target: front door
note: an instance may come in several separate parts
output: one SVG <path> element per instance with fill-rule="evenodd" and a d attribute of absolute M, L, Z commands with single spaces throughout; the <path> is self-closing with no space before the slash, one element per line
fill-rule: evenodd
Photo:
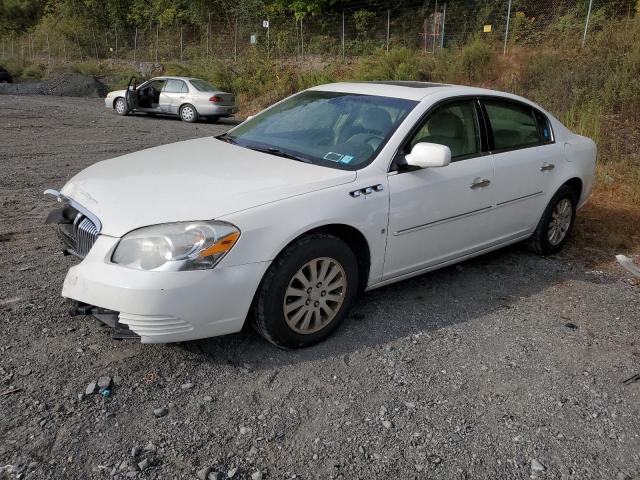
<path fill-rule="evenodd" d="M 440 106 L 428 114 L 423 123 L 401 149 L 401 155 L 408 153 L 414 145 L 421 142 L 436 143 L 448 146 L 452 153 L 452 163 L 445 167 L 408 171 L 401 169 L 389 174 L 390 209 L 387 247 L 384 268 L 384 280 L 425 269 L 485 248 L 492 243 L 491 219 L 494 201 L 493 196 L 493 164 L 490 156 L 484 154 L 485 142 L 482 137 L 479 121 L 479 107 L 477 101 L 471 99 L 454 101 Z"/>

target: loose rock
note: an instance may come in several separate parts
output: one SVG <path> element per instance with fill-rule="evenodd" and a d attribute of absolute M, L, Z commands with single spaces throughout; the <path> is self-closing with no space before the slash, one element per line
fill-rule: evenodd
<path fill-rule="evenodd" d="M 532 459 L 531 462 L 531 471 L 534 472 L 541 472 L 546 470 L 546 467 L 540 462 L 536 459 Z"/>
<path fill-rule="evenodd" d="M 206 467 L 197 471 L 197 476 L 199 480 L 208 480 L 209 476 L 210 472 L 211 474 L 212 468 L 210 467 Z"/>
<path fill-rule="evenodd" d="M 159 407 L 161 408 L 154 409 L 153 414 L 158 418 L 163 417 L 167 415 L 169 411 L 167 407 Z"/>

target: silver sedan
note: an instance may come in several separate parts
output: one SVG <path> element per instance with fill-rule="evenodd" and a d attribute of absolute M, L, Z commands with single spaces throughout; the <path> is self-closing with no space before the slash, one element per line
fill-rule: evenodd
<path fill-rule="evenodd" d="M 206 117 L 212 121 L 216 121 L 220 118 L 232 116 L 237 110 L 234 95 L 220 90 L 204 80 L 186 77 L 156 77 L 145 82 L 138 86 L 135 77 L 131 79 L 127 89 L 109 92 L 105 100 L 105 106 L 113 110 L 120 115 L 127 115 L 134 112 L 143 112 L 149 114 L 162 114 L 177 115 L 185 122 L 195 122 L 202 117 Z"/>

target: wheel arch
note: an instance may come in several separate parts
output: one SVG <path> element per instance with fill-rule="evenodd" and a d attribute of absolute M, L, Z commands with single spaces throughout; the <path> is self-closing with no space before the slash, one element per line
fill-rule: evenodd
<path fill-rule="evenodd" d="M 359 290 L 362 291 L 366 288 L 368 281 L 371 264 L 371 251 L 369 243 L 363 233 L 358 229 L 350 225 L 339 223 L 332 223 L 311 228 L 298 235 L 281 248 L 276 257 L 286 250 L 289 246 L 303 237 L 311 234 L 320 233 L 330 234 L 339 238 L 347 244 L 356 257 L 358 263 L 359 275 Z"/>
<path fill-rule="evenodd" d="M 112 104 L 112 108 L 115 109 L 115 105 L 118 99 L 122 99 L 126 101 L 126 99 L 122 96 L 118 96 L 114 98 Z"/>
<path fill-rule="evenodd" d="M 576 201 L 579 203 L 580 202 L 583 190 L 583 181 L 578 177 L 573 177 L 562 184 L 562 186 L 567 186 L 571 188 L 574 192 L 576 197 Z"/>

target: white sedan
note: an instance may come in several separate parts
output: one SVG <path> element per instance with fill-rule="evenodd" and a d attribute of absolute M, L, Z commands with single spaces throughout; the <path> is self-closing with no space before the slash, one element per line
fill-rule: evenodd
<path fill-rule="evenodd" d="M 196 122 L 201 118 L 207 118 L 211 121 L 216 121 L 221 118 L 233 115 L 236 111 L 235 98 L 233 94 L 221 90 L 202 79 L 186 77 L 165 77 L 152 78 L 138 86 L 135 77 L 131 78 L 126 90 L 110 91 L 105 98 L 105 107 L 114 110 L 117 114 L 125 116 L 131 113 L 140 112 L 153 115 L 157 114 L 178 115 L 183 121 L 191 123 Z"/>
<path fill-rule="evenodd" d="M 248 319 L 269 342 L 287 348 L 307 346 L 324 338 L 343 321 L 359 292 L 381 287 L 521 241 L 543 256 L 559 251 L 566 242 L 578 208 L 586 202 L 592 188 L 596 154 L 594 141 L 571 132 L 543 108 L 519 96 L 477 88 L 414 82 L 375 82 L 371 83 L 338 83 L 315 87 L 285 99 L 219 137 L 202 138 L 157 147 L 94 164 L 71 179 L 59 192 L 49 190 L 61 203 L 48 220 L 58 224 L 68 252 L 82 259 L 66 275 L 62 295 L 77 302 L 74 313 L 93 314 L 116 328 L 117 335 L 139 337 L 142 343 L 176 342 L 239 332 Z"/>

